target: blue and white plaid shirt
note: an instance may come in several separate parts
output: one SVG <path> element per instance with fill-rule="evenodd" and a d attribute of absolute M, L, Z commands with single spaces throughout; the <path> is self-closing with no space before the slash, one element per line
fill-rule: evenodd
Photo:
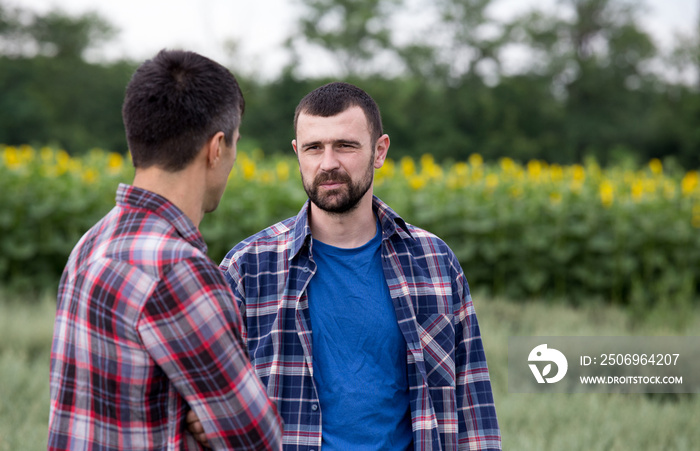
<path fill-rule="evenodd" d="M 454 254 L 442 240 L 430 233 L 406 223 L 376 196 L 373 201 L 374 212 L 381 222 L 383 268 L 400 328 L 406 340 L 412 426 L 415 450 L 501 450 L 501 441 L 487 365 L 476 316 L 465 276 Z M 283 443 L 285 450 L 320 450 L 322 439 L 321 409 L 313 378 L 312 341 L 306 288 L 315 271 L 307 202 L 297 216 L 278 223 L 241 242 L 228 253 L 221 266 L 238 302 L 244 322 L 243 338 L 247 343 L 253 366 L 267 388 L 268 396 L 275 401 L 285 424 Z"/>

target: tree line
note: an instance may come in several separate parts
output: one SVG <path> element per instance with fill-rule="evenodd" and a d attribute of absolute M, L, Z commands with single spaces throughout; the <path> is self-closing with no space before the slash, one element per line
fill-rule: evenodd
<path fill-rule="evenodd" d="M 291 60 L 278 76 L 269 80 L 234 70 L 243 89 L 248 106 L 242 128 L 243 146 L 260 147 L 267 153 L 289 152 L 294 107 L 305 93 L 327 81 L 341 79 L 360 85 L 376 99 L 382 111 L 385 130 L 392 138 L 392 156 L 432 154 L 439 160 L 461 160 L 476 152 L 491 160 L 506 156 L 521 161 L 539 159 L 559 163 L 576 163 L 592 156 L 602 164 L 620 163 L 635 164 L 659 157 L 688 168 L 700 167 L 700 88 L 697 77 L 700 60 L 700 34 L 677 36 L 672 49 L 662 49 L 641 25 L 644 3 L 621 0 L 562 0 L 548 11 L 536 10 L 505 20 L 494 18 L 490 12 L 496 0 L 299 0 L 303 9 L 294 34 L 285 44 Z M 55 145 L 77 155 L 95 147 L 120 152 L 127 151 L 120 114 L 124 88 L 139 61 L 87 62 L 85 53 L 112 39 L 117 32 L 107 20 L 93 13 L 73 17 L 56 10 L 42 15 L 0 2 L 0 144 Z M 307 77 L 299 70 L 311 57 L 309 48 L 325 53 L 335 71 L 324 77 Z M 419 15 L 429 18 L 418 24 L 409 20 Z M 508 63 L 518 54 L 519 64 Z"/>

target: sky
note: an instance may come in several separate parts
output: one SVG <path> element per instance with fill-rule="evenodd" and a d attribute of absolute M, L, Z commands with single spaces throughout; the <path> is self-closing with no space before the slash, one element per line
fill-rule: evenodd
<path fill-rule="evenodd" d="M 294 32 L 300 9 L 296 0 L 253 0 L 243 1 L 221 0 L 5 0 L 5 4 L 18 6 L 41 13 L 58 8 L 70 14 L 79 14 L 94 10 L 104 17 L 120 31 L 112 42 L 100 48 L 100 53 L 87 57 L 98 60 L 112 60 L 125 57 L 139 61 L 150 57 L 163 48 L 183 48 L 199 52 L 232 68 L 270 78 L 275 77 L 286 62 L 287 53 L 283 45 L 286 38 Z M 643 25 L 654 37 L 661 48 L 669 47 L 676 33 L 691 34 L 698 21 L 699 0 L 646 0 L 647 12 L 641 16 Z M 540 8 L 555 8 L 558 0 L 494 0 L 492 14 L 496 17 L 508 18 L 536 5 Z M 235 42 L 237 46 L 236 58 L 225 47 L 226 42 Z M 305 67 L 299 73 L 312 76 L 320 69 Z"/>

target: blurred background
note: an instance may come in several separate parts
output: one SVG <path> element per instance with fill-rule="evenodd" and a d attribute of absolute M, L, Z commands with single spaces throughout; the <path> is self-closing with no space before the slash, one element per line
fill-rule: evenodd
<path fill-rule="evenodd" d="M 468 278 L 483 335 L 506 450 L 696 450 L 700 441 L 700 398 L 695 394 L 515 394 L 507 392 L 507 338 L 517 336 L 698 336 L 700 325 L 700 0 L 277 0 L 238 2 L 223 0 L 0 0 L 0 451 L 45 449 L 48 417 L 48 368 L 57 283 L 69 253 L 84 232 L 113 207 L 116 184 L 133 180 L 121 118 L 124 89 L 137 65 L 166 47 L 198 51 L 232 69 L 247 98 L 238 158 L 220 207 L 202 222 L 201 230 L 216 263 L 238 241 L 279 220 L 296 214 L 306 199 L 291 148 L 293 110 L 306 92 L 338 78 L 359 85 L 377 100 L 392 144 L 386 165 L 375 173 L 375 192 L 408 221 L 438 234 L 454 251 Z"/>
<path fill-rule="evenodd" d="M 591 155 L 604 165 L 630 159 L 641 164 L 652 158 L 672 158 L 687 169 L 700 164 L 700 138 L 696 125 L 700 108 L 698 73 L 700 50 L 698 0 L 563 0 L 533 1 L 503 0 L 317 0 L 233 2 L 223 0 L 98 2 L 87 0 L 1 0 L 0 11 L 0 142 L 7 144 L 57 145 L 75 156 L 97 146 L 117 152 L 126 151 L 120 115 L 123 90 L 135 66 L 162 48 L 187 48 L 203 53 L 230 67 L 242 83 L 249 105 L 242 131 L 245 138 L 268 153 L 289 152 L 292 112 L 301 96 L 324 81 L 342 79 L 359 83 L 379 102 L 394 156 L 432 154 L 437 160 L 462 159 L 478 151 L 487 161 L 506 156 L 521 161 L 537 158 L 559 163 L 576 163 Z"/>

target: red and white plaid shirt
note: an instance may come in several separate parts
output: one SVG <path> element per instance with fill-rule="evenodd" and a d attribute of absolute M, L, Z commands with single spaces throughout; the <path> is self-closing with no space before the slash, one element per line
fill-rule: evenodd
<path fill-rule="evenodd" d="M 206 255 L 206 246 L 199 231 L 179 209 L 160 195 L 121 184 L 117 192 L 117 206 L 84 236 L 72 252 L 59 286 L 57 312 L 51 358 L 50 389 L 51 396 L 48 449 L 107 449 L 196 449 L 200 447 L 186 430 L 185 415 L 192 408 L 201 421 L 212 447 L 234 449 L 277 449 L 281 447 L 281 429 L 279 416 L 249 362 L 241 341 L 239 312 L 220 270 Z"/>

